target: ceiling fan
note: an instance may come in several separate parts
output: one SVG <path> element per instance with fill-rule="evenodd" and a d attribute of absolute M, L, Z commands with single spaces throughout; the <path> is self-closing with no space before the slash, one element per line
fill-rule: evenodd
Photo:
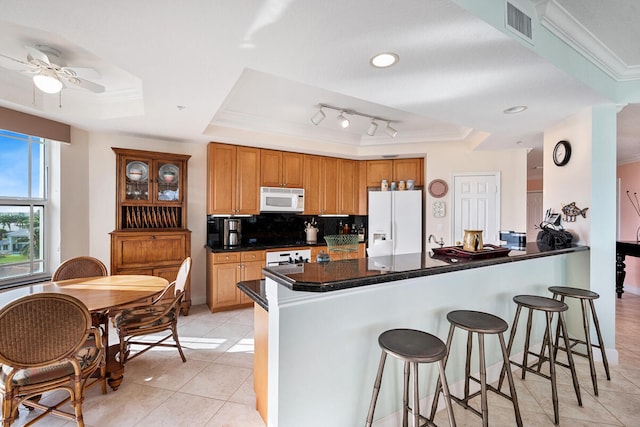
<path fill-rule="evenodd" d="M 96 70 L 88 68 L 67 67 L 62 65 L 61 56 L 59 51 L 53 48 L 42 45 L 37 45 L 33 46 L 25 46 L 27 53 L 26 61 L 14 58 L 0 53 L 0 57 L 22 65 L 21 72 L 28 74 L 33 74 L 33 82 L 36 87 L 44 92 L 53 94 L 58 93 L 65 87 L 77 87 L 97 93 L 101 93 L 105 91 L 105 87 L 99 84 L 79 76 L 79 74 L 90 72 L 95 75 L 99 75 Z"/>

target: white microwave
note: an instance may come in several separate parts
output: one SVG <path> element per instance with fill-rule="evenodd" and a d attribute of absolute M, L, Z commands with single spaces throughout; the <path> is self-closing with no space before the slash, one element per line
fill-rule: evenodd
<path fill-rule="evenodd" d="M 260 187 L 260 212 L 304 212 L 304 189 L 300 188 Z"/>

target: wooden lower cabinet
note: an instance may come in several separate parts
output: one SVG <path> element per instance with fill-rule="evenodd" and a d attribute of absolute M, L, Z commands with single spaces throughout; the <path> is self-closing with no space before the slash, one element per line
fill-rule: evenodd
<path fill-rule="evenodd" d="M 267 417 L 268 419 L 268 312 L 258 304 L 254 304 L 254 389 L 256 396 L 256 409 L 265 423 L 268 424 Z"/>
<path fill-rule="evenodd" d="M 127 275 L 132 274 L 151 275 L 165 278 L 170 282 L 175 280 L 181 264 L 190 254 L 191 231 L 187 230 L 177 231 L 132 231 L 115 231 L 111 233 L 111 275 Z M 187 284 L 185 298 L 182 304 L 182 313 L 187 315 L 191 305 L 190 290 L 190 284 Z"/>
<path fill-rule="evenodd" d="M 207 257 L 207 305 L 212 312 L 251 306 L 254 302 L 236 287 L 239 281 L 258 280 L 262 278 L 262 270 L 265 266 L 265 251 L 247 251 L 245 252 L 230 252 L 216 253 L 208 252 Z"/>

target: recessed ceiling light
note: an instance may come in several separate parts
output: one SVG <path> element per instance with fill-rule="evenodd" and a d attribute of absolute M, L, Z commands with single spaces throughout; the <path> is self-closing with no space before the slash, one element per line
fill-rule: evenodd
<path fill-rule="evenodd" d="M 516 106 L 505 109 L 504 112 L 506 114 L 514 114 L 522 112 L 526 110 L 527 108 L 527 106 Z"/>
<path fill-rule="evenodd" d="M 398 54 L 388 52 L 378 54 L 371 58 L 370 62 L 374 67 L 381 68 L 385 68 L 393 65 L 398 62 L 399 58 Z"/>

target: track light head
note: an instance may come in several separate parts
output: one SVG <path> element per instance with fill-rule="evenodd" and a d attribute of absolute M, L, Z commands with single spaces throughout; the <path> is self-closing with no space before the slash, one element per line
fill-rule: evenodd
<path fill-rule="evenodd" d="M 326 114 L 323 112 L 322 107 L 321 107 L 317 113 L 311 118 L 312 123 L 317 126 L 326 118 Z"/>
<path fill-rule="evenodd" d="M 371 122 L 368 130 L 367 133 L 369 136 L 374 136 L 377 130 L 378 126 L 378 124 L 374 121 L 376 120 L 372 120 Z"/>
<path fill-rule="evenodd" d="M 397 130 L 393 128 L 390 124 L 390 122 L 387 122 L 387 125 L 385 130 L 387 134 L 393 138 L 398 134 Z"/>
<path fill-rule="evenodd" d="M 342 128 L 346 128 L 350 125 L 350 121 L 344 116 L 344 111 L 341 111 L 341 112 L 337 117 L 338 122 Z"/>

